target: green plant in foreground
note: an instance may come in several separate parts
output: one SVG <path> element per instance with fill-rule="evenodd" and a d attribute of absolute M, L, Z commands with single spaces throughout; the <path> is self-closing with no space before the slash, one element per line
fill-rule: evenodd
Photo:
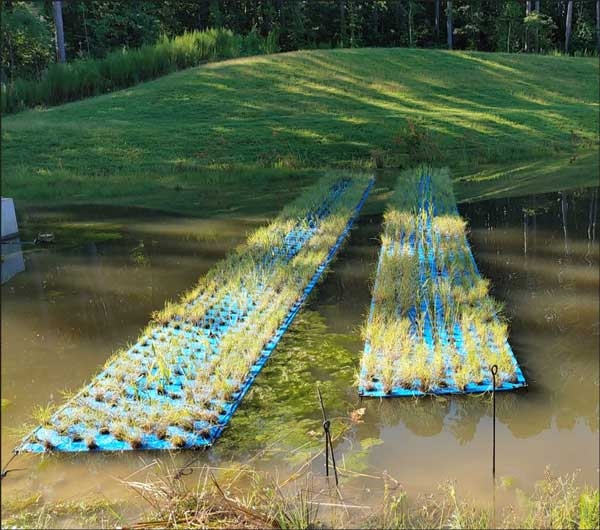
<path fill-rule="evenodd" d="M 588 491 L 582 493 L 579 498 L 579 529 L 596 529 L 600 527 L 600 516 L 599 512 L 600 508 L 600 494 L 598 490 Z"/>
<path fill-rule="evenodd" d="M 366 500 L 362 492 L 354 494 L 354 487 L 344 488 L 344 499 L 339 498 L 338 490 L 327 487 L 324 477 L 317 475 L 301 462 L 293 469 L 305 469 L 290 476 L 278 469 L 271 472 L 235 462 L 216 468 L 205 466 L 198 468 L 189 480 L 178 480 L 179 464 L 156 461 L 145 476 L 125 483 L 134 492 L 138 494 L 147 507 L 140 520 L 134 520 L 124 511 L 128 503 L 81 499 L 75 503 L 65 503 L 45 499 L 43 494 L 27 492 L 25 496 L 2 495 L 2 526 L 25 528 L 62 528 L 65 516 L 77 527 L 132 527 L 140 530 L 154 528 L 328 528 L 415 528 L 419 529 L 476 528 L 598 528 L 598 490 L 579 486 L 575 474 L 556 476 L 547 471 L 531 491 L 517 490 L 519 505 L 497 510 L 494 520 L 490 504 L 460 495 L 461 485 L 451 481 L 440 484 L 436 490 L 415 494 L 387 473 L 368 468 L 370 494 Z M 350 470 L 346 467 L 342 471 L 345 484 L 352 487 L 355 479 L 346 475 Z M 359 503 L 369 509 L 355 509 Z"/>

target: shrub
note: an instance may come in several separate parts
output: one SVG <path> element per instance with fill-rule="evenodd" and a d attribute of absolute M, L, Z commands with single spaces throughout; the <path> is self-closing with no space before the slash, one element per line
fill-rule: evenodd
<path fill-rule="evenodd" d="M 394 139 L 394 143 L 401 148 L 404 152 L 408 154 L 409 158 L 412 163 L 432 163 L 440 158 L 440 153 L 435 140 L 432 136 L 428 128 L 423 120 L 414 120 L 409 118 L 404 129 L 400 130 Z"/>
<path fill-rule="evenodd" d="M 273 30 L 267 37 L 261 37 L 254 28 L 245 38 L 225 29 L 209 29 L 204 31 L 193 31 L 171 38 L 163 36 L 154 44 L 132 49 L 124 49 L 112 52 L 102 59 L 79 59 L 67 64 L 52 64 L 45 71 L 40 80 L 17 79 L 9 84 L 2 84 L 0 101 L 2 114 L 15 112 L 40 105 L 56 105 L 123 88 L 167 74 L 174 71 L 198 65 L 210 61 L 277 51 L 278 32 Z"/>

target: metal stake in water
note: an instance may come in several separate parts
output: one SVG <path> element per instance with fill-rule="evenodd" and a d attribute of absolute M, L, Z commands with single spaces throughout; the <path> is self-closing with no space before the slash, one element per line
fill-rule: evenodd
<path fill-rule="evenodd" d="M 319 388 L 317 385 L 317 391 L 319 399 L 323 417 L 323 426 L 325 434 L 325 438 L 326 476 L 329 476 L 329 455 L 331 455 L 332 465 L 334 473 L 336 487 L 339 484 L 337 470 L 333 448 L 333 446 L 330 429 L 330 422 L 327 417 L 321 393 Z"/>
<path fill-rule="evenodd" d="M 495 481 L 496 455 L 496 400 L 495 396 L 496 388 L 496 376 L 498 372 L 498 366 L 494 364 L 491 368 L 492 380 L 492 397 L 493 419 L 493 436 L 492 475 Z"/>
<path fill-rule="evenodd" d="M 492 466 L 493 490 L 493 527 L 496 528 L 496 483 L 495 479 L 496 445 L 496 400 L 495 396 L 496 388 L 496 376 L 498 372 L 498 366 L 494 364 L 490 368 L 492 376 L 492 392 L 493 426 Z"/>

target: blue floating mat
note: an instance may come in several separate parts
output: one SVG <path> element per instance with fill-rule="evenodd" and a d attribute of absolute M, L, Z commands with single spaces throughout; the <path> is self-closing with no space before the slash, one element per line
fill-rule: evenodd
<path fill-rule="evenodd" d="M 108 362 L 103 370 L 49 419 L 24 439 L 15 452 L 61 452 L 155 450 L 181 448 L 201 448 L 211 446 L 221 435 L 260 371 L 308 297 L 347 236 L 373 185 L 374 179 L 344 178 L 334 182 L 321 205 L 309 210 L 265 256 L 257 272 L 261 279 L 255 292 L 248 292 L 239 286 L 244 303 L 240 302 L 240 293 L 225 292 L 220 295 L 200 293 L 196 299 L 188 302 L 186 308 L 192 311 L 197 304 L 205 304 L 208 309 L 199 321 L 174 316 L 166 325 L 155 325 L 134 345 Z M 275 265 L 290 263 L 320 234 L 320 229 L 332 215 L 341 213 L 337 204 L 349 193 L 357 200 L 345 215 L 345 225 L 289 310 L 233 392 L 224 397 L 214 390 L 226 383 L 215 368 L 222 359 L 222 350 L 231 333 L 252 333 L 245 325 L 256 313 L 259 295 L 270 292 L 268 282 Z M 198 376 L 203 376 L 204 387 L 198 384 Z"/>
<path fill-rule="evenodd" d="M 439 294 L 435 294 L 432 307 L 428 307 L 423 299 L 418 307 L 411 306 L 400 317 L 402 308 L 398 306 L 390 321 L 392 326 L 402 318 L 410 320 L 409 336 L 412 343 L 409 348 L 413 353 L 418 347 L 427 352 L 425 358 L 433 374 L 433 361 L 436 351 L 442 367 L 435 383 L 424 387 L 419 377 L 411 377 L 411 361 L 402 360 L 405 352 L 395 352 L 394 361 L 386 360 L 387 352 L 380 350 L 374 351 L 369 331 L 365 341 L 359 386 L 359 395 L 367 397 L 396 397 L 474 393 L 492 391 L 492 376 L 484 358 L 480 356 L 477 380 L 471 380 L 459 386 L 456 382 L 456 370 L 467 363 L 468 353 L 465 343 L 475 344 L 478 356 L 484 349 L 492 357 L 502 355 L 506 372 L 496 382 L 496 391 L 508 391 L 528 386 L 506 336 L 501 341 L 492 339 L 490 334 L 479 336 L 474 326 L 468 327 L 460 324 L 460 315 L 449 322 L 444 311 L 455 311 L 456 301 L 449 297 L 450 302 L 445 307 Z M 416 256 L 418 263 L 418 272 L 415 276 L 414 292 L 428 285 L 435 292 L 435 286 L 444 280 L 446 284 L 467 285 L 466 290 L 473 289 L 477 280 L 481 277 L 465 234 L 456 236 L 458 246 L 462 247 L 466 265 L 462 268 L 449 265 L 458 258 L 451 252 L 444 257 L 440 238 L 449 237 L 434 230 L 434 219 L 439 215 L 453 216 L 459 219 L 455 201 L 451 196 L 451 205 L 436 204 L 431 176 L 423 172 L 418 179 L 418 190 L 415 203 L 410 214 L 415 220 L 416 231 L 410 233 L 402 232 L 383 238 L 378 261 L 376 278 L 373 293 L 377 292 L 378 284 L 383 281 L 381 270 L 384 260 L 399 257 Z M 374 295 L 370 305 L 367 329 L 371 326 L 379 305 Z M 490 327 L 500 323 L 498 315 L 493 311 L 486 326 Z M 386 385 L 383 365 L 387 363 L 389 381 Z M 439 179 L 439 183 L 451 188 L 450 180 Z M 399 371 L 404 369 L 404 376 L 399 378 Z M 373 328 L 371 332 L 386 333 Z M 407 182 L 400 182 L 398 186 L 404 186 Z M 371 356 L 369 367 L 366 359 Z"/>

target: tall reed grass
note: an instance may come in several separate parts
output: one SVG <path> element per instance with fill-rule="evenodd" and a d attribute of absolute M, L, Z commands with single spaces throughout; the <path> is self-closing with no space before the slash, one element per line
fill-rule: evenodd
<path fill-rule="evenodd" d="M 278 51 L 278 35 L 272 32 L 266 38 L 253 31 L 245 36 L 237 35 L 229 30 L 219 29 L 209 29 L 204 31 L 193 31 L 171 38 L 163 36 L 157 43 L 134 49 L 125 49 L 112 52 L 102 59 L 81 59 L 65 64 L 54 63 L 44 72 L 39 80 L 16 79 L 12 84 L 2 84 L 0 96 L 2 114 L 13 113 L 27 108 L 56 105 L 125 88 L 176 71 L 212 61 L 250 55 L 273 53 Z"/>

